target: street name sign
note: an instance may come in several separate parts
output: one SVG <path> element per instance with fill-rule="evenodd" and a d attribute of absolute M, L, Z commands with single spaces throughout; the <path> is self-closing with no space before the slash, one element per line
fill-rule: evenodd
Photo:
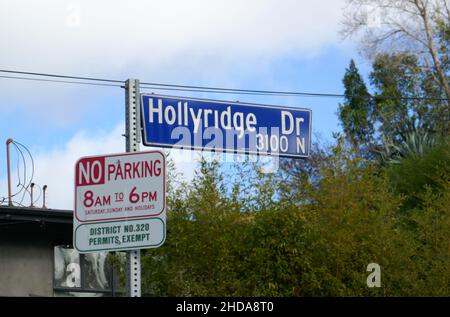
<path fill-rule="evenodd" d="M 152 248 L 160 246 L 164 243 L 166 234 L 165 187 L 165 155 L 159 151 L 116 154 L 101 156 L 84 157 L 78 160 L 75 166 L 74 247 L 81 253 Z"/>
<path fill-rule="evenodd" d="M 312 113 L 309 109 L 252 104 L 234 102 L 163 96 L 148 94 L 141 94 L 141 107 L 143 143 L 148 146 L 206 150 L 221 152 L 270 155 L 284 157 L 308 157 L 310 150 Z"/>

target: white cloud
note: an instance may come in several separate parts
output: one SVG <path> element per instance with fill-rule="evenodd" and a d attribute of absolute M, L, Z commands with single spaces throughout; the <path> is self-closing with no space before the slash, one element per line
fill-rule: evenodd
<path fill-rule="evenodd" d="M 73 209 L 74 181 L 74 171 L 75 163 L 80 157 L 87 156 L 108 154 L 125 152 L 125 142 L 122 136 L 124 129 L 124 124 L 120 123 L 111 131 L 106 132 L 104 131 L 88 134 L 84 132 L 79 132 L 68 141 L 66 145 L 54 149 L 49 151 L 44 151 L 37 149 L 31 149 L 34 160 L 35 172 L 33 181 L 40 186 L 47 185 L 47 207 L 54 209 Z M 184 179 L 188 181 L 193 177 L 196 164 L 195 161 L 191 161 L 185 152 L 172 151 L 172 156 L 176 165 L 177 171 L 181 172 Z M 18 182 L 16 164 L 16 159 L 14 156 L 12 160 L 13 167 L 12 176 L 13 193 L 18 189 L 16 186 Z M 6 197 L 6 190 L 7 186 L 6 179 L 0 180 L 0 197 Z M 23 204 L 28 206 L 30 202 L 29 195 L 26 195 Z M 20 202 L 22 194 L 13 199 Z M 30 173 L 30 162 L 27 161 L 28 173 Z M 37 187 L 35 199 L 40 192 Z M 42 200 L 39 200 L 38 207 L 42 206 Z M 141 148 L 142 151 L 149 150 L 152 148 Z M 13 156 L 15 151 L 11 151 Z"/>
<path fill-rule="evenodd" d="M 147 81 L 235 87 L 268 88 L 275 90 L 289 90 L 296 89 L 273 79 L 280 77 L 278 66 L 290 57 L 310 58 L 316 56 L 325 48 L 343 47 L 337 32 L 345 0 L 312 1 L 308 0 L 163 0 L 135 0 L 131 1 L 115 0 L 42 0 L 38 1 L 16 0 L 1 0 L 0 5 L 0 40 L 3 44 L 0 53 L 0 69 L 8 69 L 121 79 L 136 78 Z M 119 88 L 93 87 L 4 79 L 0 78 L 0 114 L 23 114 L 35 120 L 59 127 L 84 125 L 83 118 L 110 106 L 112 102 L 123 103 L 123 91 Z"/>
<path fill-rule="evenodd" d="M 122 135 L 124 130 L 123 124 L 119 124 L 111 133 L 101 132 L 94 136 L 87 135 L 85 132 L 80 132 L 71 138 L 65 146 L 46 151 L 31 149 L 32 154 L 34 158 L 35 173 L 33 181 L 42 187 L 45 183 L 48 187 L 47 202 L 47 206 L 51 208 L 73 209 L 74 168 L 76 160 L 83 156 L 121 152 L 124 152 L 124 144 Z M 17 176 L 13 181 L 13 187 L 17 182 Z M 0 183 L 5 184 L 5 179 Z M 26 202 L 29 203 L 29 199 L 25 199 Z M 31 167 L 28 162 L 28 169 Z M 17 175 L 14 170 L 13 175 Z M 6 196 L 4 192 L 2 196 Z"/>
<path fill-rule="evenodd" d="M 117 0 L 46 0 L 36 1 L 14 0 L 1 0 L 0 5 L 0 40 L 3 44 L 0 53 L 0 68 L 16 69 L 43 72 L 101 76 L 122 79 L 133 77 L 157 81 L 184 82 L 231 83 L 237 72 L 253 70 L 263 72 L 274 59 L 286 56 L 312 56 L 324 47 L 340 43 L 337 30 L 344 0 L 317 1 L 301 0 L 214 0 L 166 0 L 162 1 L 140 0 L 129 1 Z M 58 94 L 62 96 L 76 95 L 77 87 L 66 87 L 50 85 L 48 89 L 38 95 L 50 101 L 38 104 L 53 110 L 56 100 L 46 96 Z M 0 93 L 18 95 L 17 85 L 8 85 Z M 28 100 L 19 105 L 28 108 L 37 107 L 35 102 Z M 46 89 L 40 84 L 38 90 Z M 77 108 L 89 107 L 81 104 Z"/>
<path fill-rule="evenodd" d="M 121 1 L 117 0 L 42 0 L 38 1 L 2 0 L 0 6 L 0 69 L 15 69 L 40 72 L 82 75 L 122 79 L 132 77 L 160 82 L 185 83 L 202 83 L 210 85 L 236 86 L 233 81 L 243 73 L 245 78 L 262 78 L 271 72 L 271 63 L 288 56 L 313 57 L 325 47 L 340 45 L 337 31 L 344 0 L 315 1 L 303 0 L 177 0 L 152 1 L 148 0 Z M 5 115 L 17 108 L 37 121 L 41 120 L 52 124 L 78 126 L 90 110 L 123 104 L 123 91 L 105 88 L 21 82 L 0 79 L 0 114 Z M 48 185 L 48 205 L 53 208 L 73 208 L 73 165 L 80 156 L 124 151 L 123 126 L 119 125 L 112 131 L 100 133 L 89 127 L 89 135 L 80 131 L 64 145 L 34 152 L 36 163 L 36 183 Z M 188 153 L 173 151 L 177 165 L 189 180 L 194 172 L 193 165 L 185 158 Z M 274 89 L 276 84 L 267 77 L 267 81 Z M 118 120 L 110 116 L 98 120 Z M 2 180 L 0 190 L 6 188 Z"/>
<path fill-rule="evenodd" d="M 32 154 L 34 163 L 34 176 L 32 181 L 37 185 L 34 198 L 41 197 L 36 204 L 37 208 L 42 206 L 42 199 L 40 187 L 47 185 L 46 206 L 52 209 L 73 209 L 74 185 L 74 170 L 76 161 L 81 157 L 121 153 L 125 152 L 125 140 L 122 135 L 124 131 L 123 121 L 110 131 L 104 131 L 88 132 L 82 131 L 71 137 L 65 145 L 48 150 L 25 144 Z M 224 168 L 232 168 L 234 162 L 243 162 L 245 156 L 226 153 L 214 153 L 207 151 L 195 151 L 175 149 L 164 149 L 166 154 L 175 166 L 177 178 L 175 185 L 181 182 L 191 182 L 203 156 L 208 161 L 219 160 Z M 12 170 L 12 180 L 13 194 L 18 191 L 19 175 L 21 184 L 28 183 L 31 172 L 31 162 L 25 153 L 27 172 L 27 180 L 23 179 L 23 163 L 17 160 L 18 153 L 14 151 L 12 146 L 11 154 Z M 278 167 L 278 162 L 276 158 L 251 156 L 247 157 L 251 162 L 258 161 L 267 164 L 269 169 L 265 172 L 275 172 Z M 25 206 L 30 206 L 30 198 L 28 192 L 23 196 L 23 192 L 13 198 L 15 206 L 21 203 Z M 6 177 L 0 180 L 0 197 L 6 199 L 2 202 L 6 203 L 7 190 L 7 182 Z M 154 148 L 141 146 L 139 150 L 144 151 L 154 150 Z M 19 163 L 19 173 L 16 167 Z"/>
<path fill-rule="evenodd" d="M 28 67 L 32 66 L 56 69 L 91 70 L 92 66 L 105 72 L 119 72 L 135 64 L 155 67 L 160 64 L 173 63 L 175 57 L 192 56 L 215 56 L 216 61 L 226 57 L 236 59 L 278 55 L 291 52 L 312 52 L 326 44 L 335 43 L 338 39 L 336 32 L 341 13 L 342 0 L 334 0 L 325 2 L 290 0 L 223 0 L 211 1 L 207 0 L 131 1 L 111 0 L 81 1 L 65 0 L 27 1 L 7 0 L 0 3 L 0 39 L 5 43 L 0 54 L 1 59 L 15 66 Z"/>

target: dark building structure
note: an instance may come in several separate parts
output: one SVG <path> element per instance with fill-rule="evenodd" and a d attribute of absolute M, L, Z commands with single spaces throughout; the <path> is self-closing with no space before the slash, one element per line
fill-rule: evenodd
<path fill-rule="evenodd" d="M 73 214 L 72 210 L 61 210 L 4 206 L 0 206 L 0 296 L 114 296 L 118 291 L 114 289 L 117 284 L 114 272 L 107 260 L 107 253 L 78 254 L 72 247 Z"/>

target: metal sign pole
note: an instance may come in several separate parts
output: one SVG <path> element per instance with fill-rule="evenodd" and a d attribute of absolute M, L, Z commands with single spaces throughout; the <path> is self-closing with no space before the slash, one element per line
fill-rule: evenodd
<path fill-rule="evenodd" d="M 126 142 L 126 152 L 139 152 L 140 134 L 140 103 L 139 84 L 139 80 L 135 79 L 128 79 L 125 84 L 126 112 L 126 130 L 125 134 Z M 128 297 L 141 297 L 141 257 L 140 250 L 140 249 L 127 251 L 126 262 L 127 262 L 126 269 L 126 288 Z"/>

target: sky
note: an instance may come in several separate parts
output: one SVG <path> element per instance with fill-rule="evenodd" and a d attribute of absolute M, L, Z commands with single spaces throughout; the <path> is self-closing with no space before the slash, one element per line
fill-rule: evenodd
<path fill-rule="evenodd" d="M 195 0 L 135 1 L 43 0 L 39 1 L 1 0 L 0 8 L 0 69 L 117 79 L 135 78 L 148 82 L 250 89 L 332 93 L 343 93 L 342 78 L 350 60 L 355 59 L 362 73 L 367 74 L 370 65 L 358 54 L 355 43 L 350 40 L 343 40 L 339 34 L 345 0 L 310 1 L 306 0 Z M 82 156 L 124 152 L 124 90 L 118 87 L 86 86 L 0 78 L 0 141 L 5 142 L 10 137 L 25 145 L 32 152 L 35 172 L 33 181 L 41 186 L 48 185 L 48 208 L 73 209 L 73 172 L 75 161 Z M 314 137 L 331 140 L 332 132 L 341 131 L 336 114 L 340 100 L 335 98 L 245 96 L 179 92 L 173 95 L 308 108 L 312 110 L 313 116 L 312 128 Z M 195 170 L 195 164 L 182 157 L 193 157 L 179 151 L 172 153 L 177 167 L 190 180 Z M 6 196 L 6 162 L 5 145 L 0 145 L 0 197 Z M 17 153 L 12 150 L 13 192 L 18 188 Z M 29 160 L 27 172 L 32 168 Z M 165 93 L 156 90 L 146 92 Z"/>

